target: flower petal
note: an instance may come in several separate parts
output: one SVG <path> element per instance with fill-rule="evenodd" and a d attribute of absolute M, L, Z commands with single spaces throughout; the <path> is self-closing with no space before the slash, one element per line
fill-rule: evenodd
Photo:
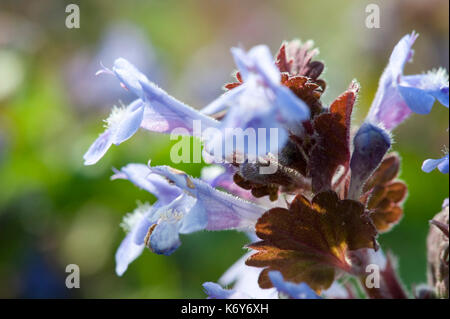
<path fill-rule="evenodd" d="M 394 48 L 389 60 L 389 62 L 380 79 L 379 86 L 368 115 L 368 121 L 375 123 L 381 123 L 386 129 L 391 130 L 405 120 L 411 113 L 411 111 L 398 91 L 397 86 L 399 79 L 402 74 L 404 66 L 407 62 L 411 60 L 413 53 L 412 46 L 418 35 L 414 33 L 405 35 Z"/>
<path fill-rule="evenodd" d="M 112 70 L 117 77 L 124 86 L 135 94 L 141 99 L 144 100 L 145 96 L 143 91 L 142 84 L 144 82 L 149 82 L 146 76 L 141 73 L 138 69 L 124 58 L 119 58 L 115 60 L 114 65 Z"/>
<path fill-rule="evenodd" d="M 402 77 L 400 82 L 401 86 L 412 87 L 420 89 L 425 93 L 435 98 L 442 104 L 448 108 L 449 106 L 449 84 L 447 71 L 443 68 L 438 68 L 440 69 L 430 71 L 424 74 L 405 76 Z"/>
<path fill-rule="evenodd" d="M 120 245 L 115 255 L 116 263 L 116 272 L 120 277 L 125 272 L 129 264 L 137 258 L 141 254 L 144 247 L 143 241 L 136 241 L 136 236 L 138 235 L 141 224 L 149 221 L 148 216 L 154 211 L 155 207 L 148 204 L 141 204 L 131 213 L 125 216 L 121 225 L 128 233 Z"/>
<path fill-rule="evenodd" d="M 186 222 L 186 218 L 190 216 L 193 206 L 195 206 L 196 200 L 186 194 L 182 194 L 167 205 L 159 207 L 155 213 L 155 218 L 158 218 L 157 225 L 152 232 L 150 236 L 149 247 L 152 251 L 158 254 L 170 255 L 172 253 L 181 245 L 179 238 L 179 233 L 181 233 L 181 229 Z M 206 222 L 199 226 L 192 231 L 204 229 Z"/>
<path fill-rule="evenodd" d="M 179 237 L 179 230 L 180 224 L 176 221 L 165 221 L 158 224 L 153 231 L 150 236 L 150 246 L 152 251 L 157 254 L 169 255 L 173 253 L 181 244 Z"/>
<path fill-rule="evenodd" d="M 100 135 L 94 142 L 83 156 L 84 160 L 84 165 L 92 165 L 98 162 L 105 154 L 112 144 L 113 133 L 108 129 Z"/>
<path fill-rule="evenodd" d="M 439 159 L 429 159 L 424 161 L 422 166 L 422 170 L 427 173 L 428 173 L 437 168 L 443 173 L 449 173 L 449 156 L 448 154 L 443 157 Z"/>
<path fill-rule="evenodd" d="M 322 299 L 305 283 L 301 283 L 297 284 L 285 281 L 280 271 L 269 271 L 268 275 L 274 286 L 278 291 L 287 295 L 291 298 L 296 299 Z"/>
<path fill-rule="evenodd" d="M 396 78 L 402 74 L 405 64 L 411 60 L 415 51 L 411 48 L 418 37 L 417 33 L 413 31 L 411 34 L 408 34 L 403 37 L 394 48 L 392 53 L 390 57 L 388 65 L 385 71 L 390 72 L 393 78 Z"/>
<path fill-rule="evenodd" d="M 310 115 L 310 111 L 308 106 L 301 100 L 290 90 L 286 87 L 280 86 L 275 89 L 276 99 L 278 107 L 286 121 L 290 123 L 303 121 L 309 119 Z"/>
<path fill-rule="evenodd" d="M 401 94 L 410 108 L 415 112 L 421 114 L 428 114 L 431 110 L 435 100 L 436 99 L 447 108 L 449 103 L 449 91 L 448 76 L 446 70 L 441 68 L 424 74 L 401 77 L 399 88 Z"/>
<path fill-rule="evenodd" d="M 205 209 L 208 220 L 206 229 L 211 230 L 238 229 L 241 230 L 248 230 L 253 228 L 257 220 L 266 209 L 265 208 L 243 200 L 221 191 L 215 189 L 201 180 L 189 177 L 186 173 L 179 171 L 167 166 L 156 166 L 150 168 L 152 172 L 166 177 L 181 189 L 191 196 L 197 199 L 197 201 L 195 213 L 201 215 L 202 213 L 200 209 L 201 205 Z"/>
<path fill-rule="evenodd" d="M 247 53 L 240 48 L 232 48 L 231 51 L 242 78 L 246 81 L 250 75 L 250 73 L 258 73 L 266 84 L 271 86 L 274 85 L 279 85 L 280 79 L 281 78 L 280 73 L 276 66 L 273 58 L 268 47 L 265 45 L 258 45 L 249 50 Z"/>
<path fill-rule="evenodd" d="M 200 111 L 204 114 L 211 115 L 222 111 L 228 107 L 233 105 L 236 101 L 239 95 L 244 91 L 245 91 L 246 87 L 245 83 L 242 84 L 224 93 L 218 98 L 209 104 Z"/>
<path fill-rule="evenodd" d="M 147 165 L 132 163 L 122 167 L 120 171 L 115 172 L 111 179 L 127 179 L 137 186 L 151 193 L 157 197 L 161 205 L 166 205 L 170 203 L 182 193 L 179 188 L 168 183 L 167 179 L 157 174 L 152 174 Z"/>
<path fill-rule="evenodd" d="M 138 100 L 138 103 L 135 105 L 131 105 L 132 107 L 128 109 L 124 117 L 115 129 L 115 132 L 113 140 L 113 144 L 117 145 L 125 141 L 135 134 L 139 128 L 143 119 L 144 111 L 144 106 L 142 101 Z"/>
<path fill-rule="evenodd" d="M 157 201 L 152 206 L 150 210 L 145 213 L 143 217 L 139 223 L 137 223 L 136 228 L 133 239 L 135 244 L 138 245 L 144 245 L 146 236 L 150 227 L 154 224 L 156 224 L 159 218 L 158 209 L 163 206 L 164 206 L 161 202 Z"/>
<path fill-rule="evenodd" d="M 206 210 L 203 204 L 197 199 L 196 203 L 186 215 L 183 219 L 181 228 L 180 229 L 180 233 L 185 234 L 192 233 L 198 231 L 203 230 L 207 227 L 208 223 L 208 218 Z M 186 197 L 192 199 L 192 197 Z"/>
<path fill-rule="evenodd" d="M 205 293 L 208 295 L 208 299 L 250 299 L 250 297 L 244 293 L 238 292 L 232 289 L 226 289 L 222 288 L 219 284 L 211 282 L 206 282 L 201 286 L 203 286 Z"/>
<path fill-rule="evenodd" d="M 431 110 L 435 101 L 435 97 L 429 94 L 418 88 L 402 86 L 398 86 L 399 91 L 401 95 L 410 109 L 414 112 L 420 114 L 428 114 Z"/>
<path fill-rule="evenodd" d="M 120 245 L 117 251 L 115 256 L 116 264 L 116 272 L 118 276 L 122 276 L 127 269 L 129 264 L 137 258 L 142 252 L 144 248 L 144 244 L 140 245 L 135 244 L 134 239 L 135 232 L 131 231 L 133 232 L 128 233 L 125 238 Z"/>
<path fill-rule="evenodd" d="M 219 127 L 220 123 L 212 118 L 175 99 L 153 83 L 146 82 L 142 84 L 146 97 L 149 102 L 147 112 L 144 116 L 144 120 L 142 126 L 147 129 L 164 133 L 168 133 L 176 128 L 185 128 L 189 133 L 201 138 L 201 134 L 205 129 L 213 127 Z M 194 131 L 194 121 L 198 121 L 201 125 L 199 132 Z M 156 125 L 154 124 L 156 120 Z"/>
<path fill-rule="evenodd" d="M 444 159 L 438 166 L 438 168 L 441 173 L 448 174 L 449 172 L 449 156 L 447 155 Z"/>
<path fill-rule="evenodd" d="M 193 129 L 195 119 L 201 122 L 201 130 L 199 134 L 205 129 L 209 127 L 219 127 L 219 122 L 196 110 L 172 97 L 163 90 L 148 80 L 148 78 L 140 72 L 129 62 L 122 58 L 118 58 L 114 64 L 113 71 L 120 81 L 135 94 L 146 103 L 146 105 L 141 126 L 148 130 L 164 133 L 168 133 L 176 128 L 184 128 L 188 130 L 189 134 L 196 133 Z"/>
<path fill-rule="evenodd" d="M 413 112 L 420 114 L 429 114 L 436 99 L 445 106 L 448 107 L 449 93 L 448 77 L 445 69 L 440 69 L 419 75 L 403 76 L 403 69 L 406 63 L 411 60 L 414 52 L 412 46 L 417 38 L 417 34 L 414 32 L 403 37 L 395 47 L 391 55 L 388 65 L 381 76 L 378 89 L 368 115 L 368 120 L 374 123 L 383 125 L 386 129 L 391 130 L 401 123 Z"/>

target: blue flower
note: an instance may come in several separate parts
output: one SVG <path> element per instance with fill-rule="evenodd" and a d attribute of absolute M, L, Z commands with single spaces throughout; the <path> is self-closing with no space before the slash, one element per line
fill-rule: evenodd
<path fill-rule="evenodd" d="M 268 275 L 274 286 L 279 292 L 293 299 L 322 299 L 305 283 L 301 283 L 297 284 L 290 282 L 284 281 L 282 274 L 278 271 L 270 271 Z"/>
<path fill-rule="evenodd" d="M 233 48 L 232 53 L 236 64 L 243 80 L 242 84 L 224 94 L 201 111 L 206 114 L 213 114 L 228 109 L 225 117 L 221 123 L 221 130 L 226 134 L 216 136 L 206 145 L 209 152 L 225 146 L 228 140 L 234 137 L 225 131 L 226 128 L 240 128 L 244 130 L 252 127 L 259 135 L 258 129 L 265 129 L 267 133 L 272 129 L 278 129 L 278 141 L 273 140 L 269 134 L 257 138 L 258 142 L 265 140 L 265 147 L 260 143 L 258 143 L 257 155 L 263 155 L 269 152 L 276 153 L 279 147 L 283 146 L 288 137 L 287 130 L 299 127 L 299 122 L 309 119 L 310 114 L 308 106 L 286 87 L 280 83 L 281 77 L 267 46 L 259 45 L 246 52 L 239 48 Z M 232 150 L 246 154 L 248 149 L 239 149 L 238 147 Z M 225 156 L 231 155 L 225 152 Z"/>
<path fill-rule="evenodd" d="M 294 299 L 322 299 L 305 283 L 296 284 L 284 281 L 284 280 L 280 272 L 276 271 L 269 272 L 269 276 L 277 292 L 287 296 L 288 297 Z M 264 296 L 254 296 L 246 292 L 248 290 L 230 289 L 225 289 L 219 284 L 211 282 L 203 282 L 203 287 L 208 299 L 254 299 L 252 298 L 264 299 L 268 298 L 272 299 L 277 296 L 272 296 L 268 295 Z"/>
<path fill-rule="evenodd" d="M 244 293 L 237 291 L 233 289 L 224 289 L 223 287 L 216 283 L 210 282 L 206 282 L 202 285 L 204 289 L 204 290 L 207 295 L 207 299 L 251 299 L 249 298 L 251 297 Z"/>
<path fill-rule="evenodd" d="M 242 85 L 224 94 L 204 109 L 202 113 L 182 103 L 169 95 L 150 81 L 130 63 L 122 57 L 116 60 L 112 70 L 105 68 L 97 73 L 105 73 L 115 75 L 122 86 L 136 95 L 137 99 L 126 107 L 114 108 L 106 123 L 107 128 L 92 145 L 84 156 L 85 165 L 92 165 L 102 158 L 112 144 L 117 145 L 125 141 L 135 134 L 140 127 L 152 131 L 163 133 L 169 133 L 175 129 L 183 129 L 185 134 L 196 135 L 207 140 L 207 150 L 212 153 L 218 146 L 221 150 L 221 160 L 229 155 L 229 151 L 262 155 L 269 152 L 276 153 L 288 138 L 287 130 L 299 128 L 298 122 L 309 119 L 309 108 L 286 87 L 280 84 L 280 74 L 266 46 L 256 46 L 247 53 L 235 47 L 232 51 L 244 81 Z M 263 136 L 257 137 L 258 141 L 257 146 L 249 143 L 243 148 L 231 142 L 232 149 L 228 150 L 225 146 L 230 139 L 234 137 L 236 127 L 244 132 L 250 127 Z M 211 114 L 227 107 L 231 107 L 223 121 L 219 122 L 204 114 Z M 207 134 L 206 130 L 214 128 L 220 129 L 222 134 Z M 199 121 L 201 130 L 197 133 L 194 129 L 194 121 Z M 268 130 L 259 133 L 259 128 Z M 269 129 L 276 129 L 276 135 Z"/>
<path fill-rule="evenodd" d="M 403 69 L 406 63 L 411 61 L 413 54 L 412 46 L 419 35 L 414 32 L 404 36 L 395 47 L 390 57 L 389 62 L 380 79 L 379 86 L 368 115 L 368 120 L 376 124 L 382 124 L 387 130 L 391 130 L 401 123 L 413 112 L 421 114 L 429 114 L 436 99 L 442 104 L 447 107 L 449 106 L 449 90 L 448 77 L 445 70 L 441 69 L 424 74 L 407 76 L 403 76 Z"/>
<path fill-rule="evenodd" d="M 424 172 L 428 173 L 435 169 L 436 167 L 441 172 L 445 174 L 449 174 L 449 154 L 448 154 L 443 157 L 439 159 L 428 159 L 423 162 L 422 169 Z"/>
<path fill-rule="evenodd" d="M 116 271 L 118 275 L 122 275 L 126 270 L 129 264 L 139 256 L 144 248 L 147 235 L 150 227 L 155 226 L 148 239 L 148 244 L 153 244 L 153 248 L 156 253 L 165 254 L 169 254 L 175 250 L 180 244 L 178 237 L 178 232 L 169 232 L 166 240 L 159 242 L 162 232 L 175 225 L 180 226 L 178 217 L 181 213 L 176 208 L 184 212 L 194 205 L 194 200 L 184 196 L 178 188 L 169 184 L 165 178 L 155 174 L 151 174 L 145 165 L 133 164 L 129 164 L 111 178 L 116 179 L 127 179 L 131 181 L 139 187 L 155 195 L 158 199 L 152 206 L 147 204 L 141 205 L 132 213 L 125 216 L 122 226 L 126 229 L 127 234 L 116 252 Z M 179 207 L 181 203 L 187 207 Z"/>
<path fill-rule="evenodd" d="M 155 195 L 158 199 L 152 206 L 148 205 L 141 206 L 132 214 L 127 215 L 124 220 L 128 233 L 118 250 L 116 254 L 116 272 L 120 275 L 124 273 L 130 263 L 141 254 L 144 244 L 157 254 L 171 255 L 181 244 L 178 234 L 186 234 L 202 230 L 218 230 L 235 229 L 245 231 L 252 229 L 258 219 L 266 209 L 253 203 L 247 202 L 231 195 L 215 189 L 203 181 L 189 177 L 185 173 L 166 166 L 149 167 L 142 164 L 129 164 L 113 175 L 112 179 L 127 179 L 139 187 Z"/>
<path fill-rule="evenodd" d="M 198 230 L 201 220 L 203 223 L 202 228 L 209 230 L 214 230 L 235 229 L 245 231 L 252 231 L 258 218 L 265 212 L 266 208 L 241 199 L 230 194 L 215 189 L 205 182 L 195 178 L 189 177 L 186 173 L 167 166 L 157 166 L 149 168 L 151 172 L 166 177 L 168 180 L 190 196 L 197 199 L 196 205 L 187 217 L 188 220 L 186 228 Z"/>
<path fill-rule="evenodd" d="M 176 128 L 182 128 L 189 134 L 194 134 L 193 130 L 194 120 L 200 121 L 202 129 L 205 129 L 219 126 L 219 122 L 184 104 L 171 96 L 151 82 L 130 63 L 123 58 L 119 58 L 115 62 L 112 70 L 104 69 L 98 72 L 115 75 L 119 80 L 121 85 L 135 94 L 139 98 L 126 107 L 118 108 L 114 108 L 110 116 L 106 121 L 107 125 L 107 129 L 92 145 L 84 156 L 85 165 L 91 165 L 100 160 L 112 144 L 117 145 L 125 141 L 135 134 L 140 127 L 150 131 L 165 133 L 169 133 Z"/>

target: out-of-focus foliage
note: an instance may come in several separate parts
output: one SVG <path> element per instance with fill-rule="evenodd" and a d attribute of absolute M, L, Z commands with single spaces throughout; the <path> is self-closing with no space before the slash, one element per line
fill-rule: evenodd
<path fill-rule="evenodd" d="M 101 120 L 106 117 L 113 104 L 125 103 L 131 97 L 106 76 L 94 77 L 101 61 L 109 67 L 116 55 L 126 55 L 172 95 L 197 107 L 202 107 L 222 92 L 221 86 L 230 80 L 234 65 L 228 48 L 239 44 L 246 48 L 265 42 L 275 52 L 283 40 L 292 38 L 313 39 L 321 51 L 319 58 L 327 64 L 324 76 L 329 86 L 323 100 L 328 103 L 346 89 L 354 77 L 361 83 L 361 89 L 354 122 L 359 123 L 365 116 L 392 48 L 401 36 L 414 30 L 420 33 L 413 64 L 405 69 L 409 75 L 440 66 L 448 68 L 448 0 L 358 1 L 242 1 L 194 0 L 180 1 L 69 1 L 81 5 L 81 28 L 69 30 L 64 26 L 66 1 L 3 1 L 0 5 L 0 283 L 0 297 L 96 297 L 163 298 L 204 297 L 201 282 L 216 280 L 244 251 L 241 247 L 247 243 L 246 236 L 236 232 L 200 233 L 182 237 L 183 246 L 171 257 L 159 256 L 146 251 L 120 279 L 114 272 L 114 252 L 124 235 L 119 225 L 124 214 L 133 210 L 137 201 L 153 201 L 154 197 L 122 181 L 110 182 L 111 169 L 132 162 L 159 164 L 169 163 L 169 137 L 141 132 L 132 140 L 112 149 L 96 166 L 82 166 L 82 155 L 102 129 Z M 403 159 L 400 177 L 408 184 L 409 196 L 404 207 L 404 219 L 380 240 L 383 250 L 391 250 L 399 259 L 401 275 L 407 285 L 424 282 L 426 269 L 425 246 L 428 222 L 440 209 L 443 199 L 449 195 L 448 176 L 437 172 L 426 174 L 419 169 L 424 158 L 439 157 L 443 145 L 448 145 L 448 110 L 438 105 L 428 116 L 414 115 L 396 131 L 394 148 Z M 78 264 L 81 270 L 81 289 L 66 290 L 64 283 L 66 264 Z M 378 3 L 381 9 L 381 29 L 365 28 L 365 8 L 368 3 Z M 197 177 L 201 168 L 199 164 L 177 165 Z"/>

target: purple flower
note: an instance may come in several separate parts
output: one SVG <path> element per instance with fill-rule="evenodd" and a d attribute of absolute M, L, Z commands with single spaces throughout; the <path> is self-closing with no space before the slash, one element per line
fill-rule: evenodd
<path fill-rule="evenodd" d="M 321 299 L 307 284 L 303 283 L 297 284 L 284 281 L 280 272 L 276 271 L 271 271 L 269 276 L 275 288 L 267 289 L 258 288 L 257 290 L 253 289 L 247 289 L 252 287 L 257 280 L 256 276 L 253 280 L 250 287 L 246 286 L 234 287 L 233 289 L 225 289 L 219 284 L 211 282 L 204 282 L 203 287 L 205 292 L 208 296 L 208 299 L 273 299 L 278 297 L 278 293 L 281 293 L 293 299 Z M 259 290 L 264 291 L 260 294 Z"/>
<path fill-rule="evenodd" d="M 244 83 L 225 93 L 202 110 L 206 114 L 213 114 L 228 109 L 227 113 L 221 124 L 221 130 L 226 133 L 222 136 L 217 134 L 207 145 L 207 149 L 211 151 L 226 145 L 227 141 L 233 138 L 232 134 L 226 132 L 225 128 L 240 128 L 244 130 L 251 128 L 259 134 L 258 129 L 266 129 L 266 133 L 271 129 L 278 129 L 278 140 L 271 139 L 269 134 L 257 138 L 258 142 L 264 139 L 265 147 L 258 145 L 258 155 L 263 155 L 269 152 L 277 153 L 279 147 L 283 146 L 288 137 L 287 130 L 298 126 L 299 122 L 309 119 L 309 109 L 306 104 L 287 88 L 280 83 L 281 77 L 267 46 L 259 45 L 246 52 L 239 48 L 233 48 L 232 53 Z M 233 149 L 246 154 L 248 149 Z M 222 153 L 226 156 L 231 154 Z"/>
<path fill-rule="evenodd" d="M 197 199 L 195 208 L 187 217 L 189 220 L 188 225 L 192 225 L 193 228 L 197 228 L 200 221 L 206 221 L 204 228 L 208 230 L 214 230 L 235 229 L 245 231 L 252 231 L 258 218 L 265 212 L 266 208 L 246 201 L 227 193 L 215 189 L 205 182 L 195 178 L 190 177 L 185 173 L 167 166 L 156 166 L 150 168 L 151 172 L 165 177 L 184 192 Z"/>
<path fill-rule="evenodd" d="M 123 274 L 129 264 L 140 255 L 145 244 L 153 251 L 158 254 L 171 255 L 181 244 L 178 234 L 186 234 L 202 230 L 223 230 L 227 229 L 248 230 L 253 229 L 257 220 L 266 209 L 215 189 L 203 181 L 192 178 L 182 172 L 166 166 L 148 167 L 142 164 L 129 164 L 113 175 L 112 179 L 127 179 L 139 187 L 155 195 L 159 199 L 152 206 L 148 205 L 141 206 L 132 214 L 127 215 L 124 221 L 128 234 L 120 246 L 116 254 L 116 271 L 119 275 Z"/>
<path fill-rule="evenodd" d="M 268 275 L 274 286 L 279 292 L 293 299 L 322 299 L 305 283 L 301 283 L 297 284 L 290 282 L 284 281 L 282 274 L 278 271 L 271 271 Z"/>
<path fill-rule="evenodd" d="M 145 243 L 145 239 L 149 229 L 152 225 L 156 225 L 147 241 L 155 252 L 161 254 L 171 254 L 180 244 L 178 236 L 178 232 L 170 231 L 171 228 L 179 228 L 182 226 L 178 217 L 187 210 L 194 205 L 194 200 L 182 195 L 182 193 L 177 187 L 170 185 L 166 179 L 156 174 L 150 174 L 149 169 L 145 165 L 135 164 L 130 164 L 115 173 L 111 179 L 127 179 L 131 181 L 139 187 L 155 195 L 158 199 L 152 206 L 147 204 L 141 205 L 132 213 L 125 216 L 122 226 L 126 229 L 127 235 L 120 245 L 116 255 L 116 271 L 118 275 L 122 275 L 126 270 L 129 264 L 141 254 Z M 167 237 L 161 241 L 161 233 L 166 233 Z"/>
<path fill-rule="evenodd" d="M 422 166 L 422 170 L 427 173 L 428 173 L 437 168 L 441 172 L 445 174 L 449 174 L 449 154 L 448 154 L 443 157 L 439 159 L 428 159 L 423 162 Z"/>
<path fill-rule="evenodd" d="M 114 108 L 108 119 L 106 120 L 107 128 L 92 145 L 84 156 L 85 165 L 91 165 L 100 160 L 112 144 L 118 145 L 133 136 L 140 127 L 151 131 L 163 133 L 169 133 L 176 128 L 185 130 L 187 134 L 194 134 L 193 130 L 194 120 L 200 121 L 201 127 L 203 129 L 219 126 L 219 122 L 205 115 L 175 99 L 151 82 L 130 63 L 122 57 L 115 61 L 112 71 L 105 68 L 97 73 L 105 73 L 115 75 L 119 80 L 122 86 L 135 94 L 139 98 L 126 107 L 118 108 Z"/>
<path fill-rule="evenodd" d="M 419 35 L 414 32 L 404 36 L 395 47 L 390 57 L 389 62 L 380 79 L 379 86 L 374 100 L 368 115 L 368 120 L 373 123 L 382 124 L 387 130 L 391 130 L 401 123 L 413 112 L 421 114 L 425 114 L 429 113 L 436 99 L 447 108 L 449 104 L 449 90 L 448 77 L 445 70 L 441 69 L 424 74 L 408 76 L 403 76 L 403 69 L 406 63 L 411 61 L 413 54 L 412 46 Z"/>

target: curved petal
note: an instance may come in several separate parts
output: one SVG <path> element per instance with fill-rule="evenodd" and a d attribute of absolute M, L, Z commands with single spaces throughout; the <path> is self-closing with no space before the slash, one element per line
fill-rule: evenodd
<path fill-rule="evenodd" d="M 402 122 L 412 113 L 407 105 L 398 91 L 397 86 L 405 64 L 410 61 L 413 55 L 412 46 L 417 38 L 417 34 L 414 32 L 411 34 L 405 35 L 394 48 L 389 60 L 389 62 L 380 79 L 378 89 L 370 109 L 368 116 L 368 121 L 375 123 L 381 123 L 386 129 L 391 130 Z"/>
<path fill-rule="evenodd" d="M 281 78 L 280 72 L 276 65 L 273 57 L 268 46 L 264 45 L 257 45 L 248 51 L 248 57 L 252 60 L 257 73 L 261 75 L 266 83 L 273 86 L 279 86 Z"/>
<path fill-rule="evenodd" d="M 141 123 L 141 127 L 154 132 L 168 133 L 176 128 L 186 128 L 190 134 L 194 134 L 194 120 L 200 121 L 202 130 L 211 127 L 219 127 L 219 122 L 213 119 L 172 97 L 163 90 L 153 83 L 135 67 L 129 62 L 123 58 L 119 58 L 114 62 L 113 72 L 125 87 L 129 89 L 146 103 L 144 114 Z M 130 125 L 128 129 L 124 129 L 124 132 L 129 132 L 135 125 L 139 118 L 136 113 L 134 120 L 130 120 Z M 124 133 L 124 137 L 130 134 Z"/>
<path fill-rule="evenodd" d="M 112 144 L 113 134 L 110 129 L 105 130 L 94 142 L 90 147 L 83 157 L 84 161 L 84 165 L 92 165 L 98 162 L 105 154 Z"/>
<path fill-rule="evenodd" d="M 120 245 L 117 251 L 115 256 L 116 264 L 116 272 L 118 276 L 122 276 L 127 269 L 129 264 L 137 258 L 142 252 L 144 248 L 144 245 L 136 245 L 133 239 L 134 235 L 134 232 L 129 232 L 126 236 Z"/>
<path fill-rule="evenodd" d="M 224 93 L 218 98 L 203 108 L 201 111 L 204 114 L 211 115 L 222 111 L 228 107 L 231 107 L 236 101 L 239 96 L 246 88 L 246 84 L 244 83 Z"/>
<path fill-rule="evenodd" d="M 421 114 L 428 114 L 431 110 L 436 98 L 444 106 L 448 107 L 449 95 L 448 75 L 445 69 L 441 68 L 424 74 L 408 76 L 402 76 L 399 87 L 400 92 L 408 105 L 414 112 Z"/>
<path fill-rule="evenodd" d="M 157 254 L 169 255 L 173 253 L 181 244 L 179 237 L 179 228 L 180 224 L 176 221 L 166 221 L 158 224 L 154 229 L 150 236 L 150 246 L 152 251 Z"/>
<path fill-rule="evenodd" d="M 422 166 L 422 170 L 427 173 L 428 173 L 437 168 L 443 173 L 448 173 L 449 171 L 449 156 L 448 154 L 443 157 L 439 159 L 429 159 L 424 161 Z"/>
<path fill-rule="evenodd" d="M 111 179 L 127 179 L 137 186 L 151 193 L 157 197 L 160 204 L 165 205 L 169 204 L 181 194 L 181 190 L 176 186 L 169 184 L 165 178 L 157 174 L 152 174 L 147 165 L 132 163 L 122 167 L 120 171 L 115 172 Z"/>
<path fill-rule="evenodd" d="M 212 127 L 219 127 L 220 123 L 214 119 L 183 103 L 168 94 L 153 83 L 145 82 L 142 85 L 149 104 L 148 105 L 149 113 L 159 121 L 158 128 L 159 128 L 158 132 L 162 132 L 167 133 L 176 128 L 184 128 L 191 134 L 198 136 L 206 129 Z M 144 119 L 143 128 L 151 127 L 152 119 L 145 115 Z M 200 124 L 200 129 L 197 133 L 194 129 L 195 120 Z M 162 125 L 162 121 L 165 121 L 165 126 Z"/>
<path fill-rule="evenodd" d="M 204 208 L 208 217 L 207 230 L 220 230 L 231 229 L 248 230 L 253 228 L 257 220 L 264 212 L 265 208 L 243 200 L 221 191 L 215 189 L 206 183 L 198 179 L 192 178 L 185 173 L 167 166 L 156 166 L 150 168 L 152 172 L 166 177 L 181 189 L 191 196 L 197 199 Z"/>
<path fill-rule="evenodd" d="M 390 57 L 388 65 L 385 71 L 390 72 L 393 78 L 397 78 L 399 76 L 403 73 L 403 69 L 406 63 L 410 61 L 413 57 L 414 51 L 412 47 L 414 43 L 418 37 L 417 33 L 413 31 L 412 33 L 404 36 L 397 44 L 394 48 L 392 53 Z"/>
<path fill-rule="evenodd" d="M 438 166 L 438 168 L 441 173 L 448 174 L 449 172 L 449 156 L 447 155 L 444 159 Z"/>
<path fill-rule="evenodd" d="M 144 105 L 142 104 L 134 110 L 130 110 L 126 112 L 125 116 L 115 129 L 115 132 L 113 140 L 113 144 L 117 145 L 125 141 L 131 137 L 136 133 L 140 126 L 143 119 L 144 111 Z"/>
<path fill-rule="evenodd" d="M 241 75 L 245 82 L 251 74 L 249 73 L 257 73 L 266 84 L 270 86 L 279 85 L 281 76 L 268 47 L 265 45 L 258 45 L 246 52 L 240 48 L 232 48 L 231 52 Z"/>
<path fill-rule="evenodd" d="M 427 93 L 420 89 L 412 87 L 398 86 L 399 91 L 401 95 L 410 109 L 414 112 L 420 114 L 428 114 L 431 110 L 435 101 L 435 97 Z"/>
<path fill-rule="evenodd" d="M 142 86 L 142 82 L 148 82 L 148 80 L 145 75 L 144 75 L 133 65 L 124 58 L 119 58 L 115 60 L 112 70 L 117 77 L 124 86 L 135 94 L 144 101 L 145 97 Z"/>
<path fill-rule="evenodd" d="M 430 71 L 424 74 L 415 75 L 403 76 L 400 83 L 403 86 L 411 87 L 421 89 L 424 93 L 429 95 L 435 98 L 443 105 L 448 108 L 449 106 L 449 87 L 448 76 L 447 71 L 443 68 L 438 68 L 440 69 Z"/>
<path fill-rule="evenodd" d="M 276 99 L 277 105 L 282 114 L 284 119 L 288 122 L 300 122 L 309 119 L 310 115 L 310 111 L 309 107 L 290 90 L 286 87 L 280 86 L 275 89 Z"/>
<path fill-rule="evenodd" d="M 140 221 L 135 227 L 136 227 L 134 234 L 133 240 L 136 245 L 144 245 L 145 241 L 145 238 L 149 230 L 152 225 L 157 223 L 159 216 L 157 213 L 159 208 L 163 206 L 165 206 L 160 203 L 162 202 L 156 201 L 151 207 L 151 209 L 146 212 L 143 217 Z"/>
<path fill-rule="evenodd" d="M 157 219 L 157 225 L 152 232 L 150 236 L 150 247 L 152 251 L 158 254 L 170 255 L 172 253 L 181 245 L 179 238 L 179 233 L 187 233 L 200 230 L 205 228 L 205 223 L 200 221 L 196 224 L 190 224 L 191 228 L 190 231 L 182 232 L 182 228 L 189 221 L 189 217 L 196 202 L 196 199 L 186 194 L 182 194 L 170 203 L 170 204 L 159 207 L 154 214 L 153 219 Z"/>
<path fill-rule="evenodd" d="M 204 206 L 201 202 L 197 200 L 195 204 L 183 219 L 181 228 L 180 229 L 180 233 L 185 234 L 192 233 L 200 230 L 204 230 L 208 223 L 208 218 L 206 210 Z"/>

